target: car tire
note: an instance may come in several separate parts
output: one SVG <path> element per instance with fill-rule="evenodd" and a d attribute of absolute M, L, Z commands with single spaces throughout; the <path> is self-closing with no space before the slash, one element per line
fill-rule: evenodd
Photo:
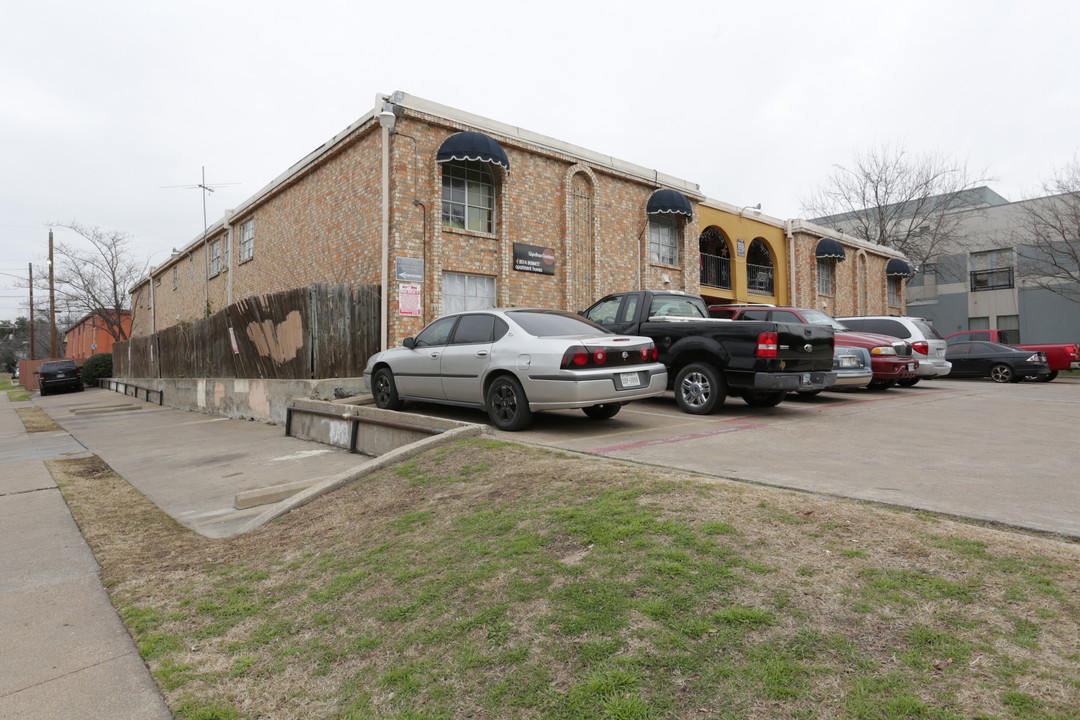
<path fill-rule="evenodd" d="M 582 408 L 585 415 L 591 419 L 602 420 L 609 419 L 618 414 L 622 407 L 620 403 L 610 403 L 606 404 L 598 405 Z"/>
<path fill-rule="evenodd" d="M 873 380 L 867 385 L 867 389 L 871 391 L 882 391 L 887 390 L 895 386 L 897 381 L 895 380 Z"/>
<path fill-rule="evenodd" d="M 82 392 L 86 389 L 85 388 L 84 386 L 80 384 L 77 388 L 76 391 L 78 392 Z"/>
<path fill-rule="evenodd" d="M 989 372 L 989 377 L 994 381 L 998 383 L 1012 383 L 1019 382 L 1020 377 L 1016 375 L 1011 367 L 1003 363 L 992 366 Z"/>
<path fill-rule="evenodd" d="M 726 385 L 721 375 L 711 365 L 704 363 L 691 363 L 678 371 L 674 385 L 676 403 L 682 411 L 689 414 L 703 415 L 710 414 L 716 410 L 724 403 L 727 393 Z"/>
<path fill-rule="evenodd" d="M 43 388 L 39 388 L 39 393 L 40 397 L 44 397 L 48 395 L 47 391 Z"/>
<path fill-rule="evenodd" d="M 768 408 L 775 407 L 783 401 L 786 395 L 785 391 L 775 392 L 769 392 L 749 391 L 742 394 L 743 399 L 749 406 L 757 408 Z"/>
<path fill-rule="evenodd" d="M 911 387 L 919 383 L 921 378 L 911 378 L 907 379 L 902 379 L 897 381 L 897 385 L 900 387 Z"/>
<path fill-rule="evenodd" d="M 403 404 L 398 395 L 392 371 L 386 366 L 376 371 L 372 380 L 372 393 L 377 408 L 388 410 L 400 410 Z"/>
<path fill-rule="evenodd" d="M 528 400 L 520 383 L 515 377 L 504 375 L 494 379 L 488 388 L 485 398 L 488 416 L 494 426 L 500 430 L 509 431 L 516 431 L 524 429 L 531 423 L 533 414 L 528 405 Z"/>

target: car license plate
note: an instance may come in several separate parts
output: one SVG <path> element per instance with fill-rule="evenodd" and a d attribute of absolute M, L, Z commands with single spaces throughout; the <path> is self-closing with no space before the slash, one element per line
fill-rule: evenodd
<path fill-rule="evenodd" d="M 57 373 L 57 378 L 64 378 L 66 374 L 62 373 Z"/>
<path fill-rule="evenodd" d="M 802 373 L 802 386 L 809 386 L 812 384 L 811 375 L 810 373 Z"/>
<path fill-rule="evenodd" d="M 914 363 L 908 363 L 907 366 L 907 370 L 913 372 L 916 370 Z"/>
<path fill-rule="evenodd" d="M 620 380 L 621 384 L 624 388 L 633 387 L 641 387 L 641 382 L 638 373 L 634 372 L 629 372 L 625 373 L 620 373 Z"/>

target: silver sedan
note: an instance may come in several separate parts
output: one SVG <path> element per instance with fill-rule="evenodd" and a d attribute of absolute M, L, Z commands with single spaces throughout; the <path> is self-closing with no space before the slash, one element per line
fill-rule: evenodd
<path fill-rule="evenodd" d="M 406 399 L 485 409 L 493 425 L 502 430 L 519 430 L 529 426 L 534 411 L 581 408 L 589 418 L 611 419 L 626 402 L 664 394 L 667 386 L 667 369 L 657 361 L 657 350 L 650 338 L 614 334 L 586 319 L 564 311 L 532 308 L 510 308 L 469 311 L 440 317 L 414 337 L 404 339 L 403 346 L 379 352 L 369 358 L 363 375 L 378 408 L 397 410 Z"/>

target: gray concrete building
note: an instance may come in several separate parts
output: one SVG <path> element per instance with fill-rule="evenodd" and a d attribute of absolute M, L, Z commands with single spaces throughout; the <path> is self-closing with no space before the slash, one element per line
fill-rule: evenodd
<path fill-rule="evenodd" d="M 980 188 L 976 202 L 955 212 L 962 216 L 963 247 L 935 258 L 934 262 L 918 268 L 908 284 L 907 313 L 928 318 L 943 335 L 962 330 L 1002 329 L 1011 343 L 1080 342 L 1080 304 L 1042 286 L 1029 258 L 1039 255 L 1027 225 L 1032 204 L 1077 203 L 1077 197 L 1055 196 L 1015 202 L 1010 202 L 986 188 Z"/>

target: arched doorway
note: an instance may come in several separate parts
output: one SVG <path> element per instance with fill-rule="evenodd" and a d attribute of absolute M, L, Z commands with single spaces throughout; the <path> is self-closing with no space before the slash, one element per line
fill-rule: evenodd
<path fill-rule="evenodd" d="M 730 290 L 732 286 L 731 281 L 731 245 L 725 233 L 718 226 L 709 226 L 699 235 L 700 279 L 700 284 Z"/>
<path fill-rule="evenodd" d="M 750 244 L 746 256 L 747 280 L 747 289 L 750 293 L 762 295 L 774 295 L 774 258 L 766 242 L 761 238 L 755 238 Z"/>

